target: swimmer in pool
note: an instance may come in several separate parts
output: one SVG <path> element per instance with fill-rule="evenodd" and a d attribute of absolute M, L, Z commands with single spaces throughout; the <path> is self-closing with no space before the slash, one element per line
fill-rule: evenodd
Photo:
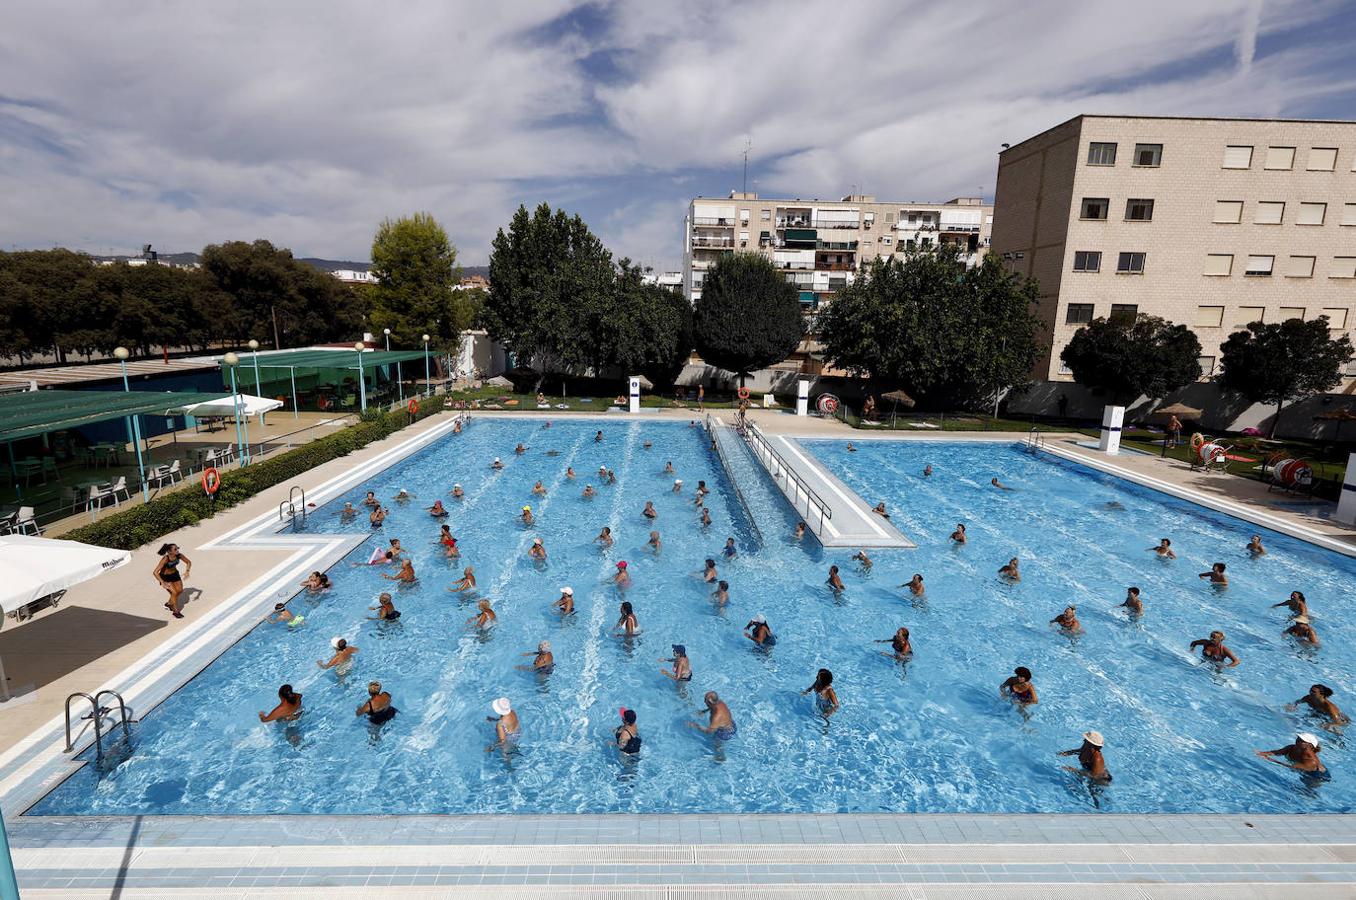
<path fill-rule="evenodd" d="M 613 540 L 610 527 L 604 526 L 599 535 L 593 540 L 604 548 L 612 546 Z"/>
<path fill-rule="evenodd" d="M 1033 706 L 1038 704 L 1038 696 L 1032 680 L 1032 674 L 1029 668 L 1023 666 L 1019 666 L 1014 669 L 1014 674 L 1006 679 L 1000 686 L 999 691 L 1000 697 L 1007 699 L 1021 706 Z"/>
<path fill-rule="evenodd" d="M 657 518 L 658 514 L 653 505 L 653 501 L 646 501 L 645 506 L 641 514 L 648 519 L 653 520 Z"/>
<path fill-rule="evenodd" d="M 800 541 L 805 535 L 807 527 L 805 521 L 797 522 L 793 535 L 793 540 Z"/>
<path fill-rule="evenodd" d="M 766 619 L 761 613 L 753 617 L 746 625 L 744 629 L 744 635 L 759 647 L 764 648 L 769 648 L 776 645 L 776 638 L 769 627 Z"/>
<path fill-rule="evenodd" d="M 709 489 L 704 480 L 699 480 L 696 491 L 697 497 L 704 497 L 710 493 Z"/>
<path fill-rule="evenodd" d="M 1077 756 L 1081 767 L 1064 766 L 1065 770 L 1098 784 L 1109 784 L 1113 779 L 1106 767 L 1102 752 L 1105 740 L 1099 731 L 1088 731 L 1083 734 L 1083 743 L 1079 748 L 1058 752 L 1057 756 Z"/>
<path fill-rule="evenodd" d="M 368 688 L 369 696 L 366 702 L 359 705 L 355 711 L 355 716 L 367 715 L 369 723 L 376 724 L 382 724 L 393 718 L 398 711 L 392 704 L 390 694 L 382 689 L 380 682 L 374 681 L 369 683 Z"/>
<path fill-rule="evenodd" d="M 531 507 L 528 505 L 524 505 L 521 509 L 521 513 L 520 517 L 522 522 L 525 526 L 532 526 L 535 522 Z"/>
<path fill-rule="evenodd" d="M 636 711 L 622 706 L 619 711 L 622 723 L 615 731 L 612 743 L 620 753 L 629 756 L 635 756 L 640 752 L 642 741 L 639 735 L 636 723 L 637 717 Z"/>
<path fill-rule="evenodd" d="M 1226 565 L 1221 562 L 1217 562 L 1212 565 L 1210 572 L 1199 573 L 1198 577 L 1204 579 L 1208 579 L 1213 587 L 1227 587 L 1229 583 L 1225 573 Z"/>
<path fill-rule="evenodd" d="M 1159 558 L 1174 560 L 1177 558 L 1175 553 L 1171 548 L 1171 543 L 1170 539 L 1165 537 L 1160 540 L 1159 544 L 1148 549 L 1149 552 L 1155 552 Z"/>
<path fill-rule="evenodd" d="M 560 598 L 551 605 L 551 609 L 558 609 L 561 616 L 567 616 L 574 613 L 574 593 L 571 587 L 566 586 L 560 589 L 561 594 Z"/>
<path fill-rule="evenodd" d="M 476 582 L 473 567 L 468 566 L 463 569 L 463 577 L 447 589 L 451 592 L 460 592 L 476 589 Z"/>
<path fill-rule="evenodd" d="M 405 554 L 403 547 L 399 538 L 391 538 L 389 542 L 388 558 L 393 561 L 399 558 Z"/>
<path fill-rule="evenodd" d="M 401 613 L 394 607 L 392 596 L 388 593 L 383 593 L 379 595 L 379 605 L 376 607 L 369 607 L 369 610 L 375 610 L 378 614 L 374 617 L 367 617 L 368 619 L 383 620 L 395 620 L 401 618 Z"/>
<path fill-rule="evenodd" d="M 492 702 L 493 717 L 487 717 L 487 721 L 495 723 L 496 741 L 485 749 L 487 753 L 497 749 L 507 750 L 511 745 L 516 744 L 520 734 L 520 721 L 509 700 L 505 697 L 501 697 Z"/>
<path fill-rule="evenodd" d="M 910 633 L 908 627 L 900 627 L 891 638 L 873 641 L 876 643 L 887 643 L 891 645 L 892 649 L 890 653 L 881 652 L 881 655 L 898 660 L 903 660 L 912 654 L 912 650 L 910 642 Z"/>
<path fill-rule="evenodd" d="M 949 539 L 956 544 L 963 545 L 967 543 L 967 539 L 966 526 L 962 523 L 957 523 L 956 530 L 951 533 Z"/>
<path fill-rule="evenodd" d="M 708 715 L 708 721 L 705 726 L 697 722 L 688 722 L 687 725 L 722 741 L 727 741 L 735 737 L 737 733 L 737 727 L 727 706 L 715 691 L 708 691 L 704 696 L 705 709 L 697 712 L 699 716 L 703 712 Z"/>
<path fill-rule="evenodd" d="M 603 430 L 598 430 L 595 435 L 594 440 L 595 443 L 601 443 L 603 440 Z"/>
<path fill-rule="evenodd" d="M 930 464 L 926 464 L 923 473 L 923 477 L 930 477 L 933 473 L 933 466 Z"/>
<path fill-rule="evenodd" d="M 1283 635 L 1292 638 L 1299 644 L 1315 648 L 1320 647 L 1320 641 L 1315 631 L 1312 627 L 1308 616 L 1301 615 L 1294 618 L 1292 624 L 1283 631 Z"/>
<path fill-rule="evenodd" d="M 1010 559 L 1009 563 L 998 570 L 998 576 L 1002 579 L 1011 583 L 1021 582 L 1021 576 L 1019 568 L 1019 559 L 1014 557 Z"/>
<path fill-rule="evenodd" d="M 925 592 L 925 588 L 923 576 L 919 573 L 915 573 L 912 577 L 910 581 L 900 585 L 901 588 L 907 587 L 912 595 L 917 596 L 922 596 Z"/>
<path fill-rule="evenodd" d="M 342 522 L 350 522 L 355 519 L 358 511 L 353 505 L 351 501 L 347 501 L 339 512 L 339 516 Z"/>
<path fill-rule="evenodd" d="M 362 505 L 369 507 L 376 507 L 380 506 L 380 501 L 375 497 L 375 492 L 369 490 L 362 502 Z"/>
<path fill-rule="evenodd" d="M 704 583 L 713 583 L 719 580 L 715 562 L 713 559 L 709 558 L 704 561 L 704 567 L 702 576 Z"/>
<path fill-rule="evenodd" d="M 659 673 L 677 682 L 688 682 L 692 680 L 692 672 L 690 662 L 687 656 L 685 646 L 680 644 L 676 644 L 671 646 L 675 656 L 668 658 L 659 658 L 659 662 L 673 663 L 673 670 L 661 668 Z"/>
<path fill-rule="evenodd" d="M 536 651 L 525 652 L 519 655 L 534 657 L 531 665 L 519 665 L 515 667 L 517 670 L 550 673 L 554 665 L 554 660 L 549 640 L 539 641 Z"/>
<path fill-rule="evenodd" d="M 674 474 L 675 470 L 673 466 L 671 459 L 670 461 L 667 461 L 663 471 L 664 474 Z"/>
<path fill-rule="evenodd" d="M 673 484 L 672 492 L 676 494 L 681 493 L 683 482 L 681 479 L 676 479 Z"/>
<path fill-rule="evenodd" d="M 619 632 L 625 636 L 629 637 L 633 636 L 639 632 L 638 621 L 633 611 L 632 604 L 628 601 L 624 601 L 620 604 L 619 621 L 614 625 L 613 630 Z"/>
<path fill-rule="evenodd" d="M 857 452 L 857 448 L 855 447 L 851 441 L 848 441 L 846 447 L 847 452 Z"/>
<path fill-rule="evenodd" d="M 414 498 L 405 488 L 400 488 L 394 497 L 395 501 L 403 505 L 407 503 Z"/>
<path fill-rule="evenodd" d="M 1267 551 L 1263 547 L 1260 534 L 1254 534 L 1245 548 L 1253 559 L 1266 555 Z"/>
<path fill-rule="evenodd" d="M 605 484 L 611 485 L 615 485 L 617 481 L 614 471 L 608 468 L 605 474 Z"/>
<path fill-rule="evenodd" d="M 343 637 L 336 637 L 331 640 L 331 645 L 335 652 L 328 661 L 317 660 L 317 664 L 320 668 L 325 670 L 333 668 L 345 670 L 351 666 L 353 657 L 358 651 L 358 647 L 350 645 Z"/>
<path fill-rule="evenodd" d="M 731 559 L 737 556 L 738 553 L 734 537 L 728 537 L 722 551 L 722 555 L 727 559 Z"/>
<path fill-rule="evenodd" d="M 531 492 L 537 496 L 544 496 L 547 494 L 547 490 L 541 480 L 537 480 L 534 485 Z"/>
<path fill-rule="evenodd" d="M 826 582 L 834 593 L 840 593 L 845 590 L 845 586 L 841 579 L 837 565 L 830 565 Z"/>
<path fill-rule="evenodd" d="M 295 692 L 290 684 L 283 684 L 278 691 L 279 703 L 267 714 L 261 711 L 258 715 L 260 722 L 282 721 L 287 722 L 293 721 L 302 713 L 302 694 Z"/>
<path fill-rule="evenodd" d="M 812 692 L 816 695 L 816 703 L 818 710 L 822 715 L 827 716 L 839 709 L 840 705 L 837 695 L 832 686 L 833 680 L 832 672 L 825 668 L 820 668 L 812 685 L 801 692 L 802 697 Z"/>
<path fill-rule="evenodd" d="M 565 477 L 569 480 L 573 480 L 576 478 L 576 474 L 571 466 L 567 466 Z"/>
<path fill-rule="evenodd" d="M 713 602 L 718 606 L 722 607 L 729 604 L 729 585 L 727 581 L 723 580 L 718 582 L 717 589 L 713 592 L 712 597 Z"/>
<path fill-rule="evenodd" d="M 461 485 L 458 483 L 452 487 L 451 494 L 454 499 L 460 500 L 464 498 L 464 491 Z"/>
<path fill-rule="evenodd" d="M 449 515 L 449 511 L 443 505 L 441 499 L 434 501 L 433 505 L 427 509 L 430 515 L 435 518 L 444 518 Z"/>
<path fill-rule="evenodd" d="M 527 448 L 522 442 L 518 442 L 514 449 L 515 454 L 520 455 L 524 454 L 527 450 Z"/>
<path fill-rule="evenodd" d="M 652 548 L 653 552 L 656 554 L 660 553 L 661 545 L 660 532 L 651 530 L 647 545 Z"/>
<path fill-rule="evenodd" d="M 996 476 L 991 479 L 991 486 L 1004 491 L 1013 491 L 1015 489 L 1000 482 L 1000 481 Z"/>
<path fill-rule="evenodd" d="M 504 465 L 499 457 L 495 457 L 493 461 L 490 465 L 490 469 L 498 471 L 503 469 Z"/>
<path fill-rule="evenodd" d="M 884 501 L 880 501 L 872 511 L 883 518 L 890 519 L 890 514 L 888 513 L 886 505 Z"/>
<path fill-rule="evenodd" d="M 451 533 L 449 525 L 443 524 L 441 527 L 438 543 L 445 548 L 445 556 L 448 558 L 456 558 L 460 556 L 457 540 Z"/>
<path fill-rule="evenodd" d="M 1144 611 L 1143 602 L 1140 595 L 1140 588 L 1133 586 L 1127 588 L 1127 594 L 1122 606 L 1127 609 L 1128 613 L 1133 616 L 1141 616 Z"/>
<path fill-rule="evenodd" d="M 713 523 L 710 514 L 709 509 L 703 508 L 700 523 L 704 526 L 709 526 Z"/>
<path fill-rule="evenodd" d="M 873 560 L 870 558 L 865 549 L 860 549 L 850 558 L 854 561 L 859 562 L 860 568 L 864 571 L 870 571 L 873 565 Z"/>
<path fill-rule="evenodd" d="M 614 584 L 619 588 L 625 589 L 631 585 L 631 578 L 628 571 L 628 565 L 625 560 L 617 561 L 616 568 L 616 572 L 613 578 Z"/>
<path fill-rule="evenodd" d="M 309 593 L 314 594 L 320 593 L 332 586 L 331 585 L 328 576 L 318 571 L 313 571 L 307 579 L 302 582 L 300 586 L 306 589 Z"/>
<path fill-rule="evenodd" d="M 1320 683 L 1311 686 L 1307 694 L 1285 707 L 1287 711 L 1295 711 L 1301 704 L 1309 707 L 1312 712 L 1327 718 L 1329 725 L 1339 725 L 1348 723 L 1349 719 L 1331 699 L 1334 692 L 1332 688 Z"/>
<path fill-rule="evenodd" d="M 272 623 L 283 624 L 293 627 L 300 625 L 304 622 L 304 618 L 296 616 L 287 608 L 285 603 L 275 603 L 274 612 L 268 617 L 268 621 Z"/>
<path fill-rule="evenodd" d="M 597 493 L 591 484 L 586 484 L 586 485 L 582 493 L 583 498 L 588 499 L 592 499 Z"/>
<path fill-rule="evenodd" d="M 542 539 L 538 537 L 533 539 L 533 542 L 528 551 L 528 556 L 534 560 L 543 561 L 547 559 L 547 552 L 544 546 Z"/>
<path fill-rule="evenodd" d="M 382 507 L 378 505 L 372 508 L 369 518 L 369 522 L 372 527 L 380 527 L 388 516 L 388 512 Z"/>
<path fill-rule="evenodd" d="M 401 563 L 401 567 L 399 571 L 393 575 L 389 573 L 383 573 L 383 578 L 409 584 L 415 583 L 418 580 L 413 567 L 412 561 L 408 559 L 404 559 Z"/>
<path fill-rule="evenodd" d="M 1308 733 L 1299 733 L 1291 745 L 1273 750 L 1259 750 L 1254 752 L 1260 757 L 1301 772 L 1316 773 L 1327 772 L 1319 757 L 1320 747 L 1318 737 Z"/>
<path fill-rule="evenodd" d="M 1055 624 L 1064 632 L 1068 634 L 1080 634 L 1083 630 L 1081 624 L 1077 618 L 1075 605 L 1071 604 L 1064 609 L 1064 611 L 1051 620 L 1049 624 Z"/>
<path fill-rule="evenodd" d="M 481 629 L 494 625 L 497 621 L 497 614 L 493 611 L 489 599 L 481 599 L 477 605 L 477 614 L 468 618 L 465 622 L 465 626 Z"/>
<path fill-rule="evenodd" d="M 1215 663 L 1224 667 L 1237 667 L 1241 660 L 1223 643 L 1225 636 L 1222 631 L 1216 630 L 1211 632 L 1207 639 L 1199 639 L 1191 642 L 1189 649 L 1194 650 L 1201 646 L 1203 660 Z"/>
<path fill-rule="evenodd" d="M 1307 602 L 1303 593 L 1299 591 L 1292 591 L 1288 599 L 1277 604 L 1273 604 L 1271 608 L 1288 607 L 1292 618 L 1303 615 L 1308 616 Z"/>

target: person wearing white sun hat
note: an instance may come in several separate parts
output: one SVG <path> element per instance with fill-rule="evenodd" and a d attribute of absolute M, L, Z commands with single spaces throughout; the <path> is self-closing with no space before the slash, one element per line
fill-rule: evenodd
<path fill-rule="evenodd" d="M 464 490 L 460 483 L 454 483 L 451 493 L 454 499 L 464 499 Z"/>
<path fill-rule="evenodd" d="M 490 467 L 495 470 L 499 470 L 505 468 L 500 458 L 496 456 L 493 461 Z"/>
<path fill-rule="evenodd" d="M 574 613 L 574 591 L 570 586 L 565 586 L 560 589 L 561 597 L 553 603 L 551 608 L 559 610 L 562 616 L 570 615 Z"/>
<path fill-rule="evenodd" d="M 1083 733 L 1083 744 L 1077 748 L 1059 752 L 1057 756 L 1077 756 L 1081 767 L 1064 766 L 1065 770 L 1099 784 L 1109 784 L 1113 779 L 1106 767 L 1102 752 L 1105 741 L 1100 732 L 1092 730 Z"/>
<path fill-rule="evenodd" d="M 1323 773 L 1327 771 L 1319 758 L 1320 744 L 1318 737 L 1310 733 L 1296 733 L 1296 739 L 1291 745 L 1273 750 L 1259 750 L 1254 752 L 1260 757 L 1303 773 Z"/>
<path fill-rule="evenodd" d="M 520 725 L 518 717 L 507 697 L 501 697 L 494 700 L 491 705 L 495 716 L 487 717 L 487 721 L 494 722 L 496 730 L 496 742 L 486 747 L 486 752 L 490 752 L 497 748 L 506 749 L 518 740 Z"/>
<path fill-rule="evenodd" d="M 335 652 L 329 661 L 317 660 L 318 666 L 323 669 L 329 669 L 334 668 L 338 674 L 343 675 L 352 667 L 352 656 L 358 652 L 358 647 L 349 645 L 344 638 L 336 636 L 330 642 Z"/>

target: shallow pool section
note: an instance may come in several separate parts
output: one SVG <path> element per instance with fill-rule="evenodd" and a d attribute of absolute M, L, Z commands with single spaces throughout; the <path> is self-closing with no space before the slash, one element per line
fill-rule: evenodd
<path fill-rule="evenodd" d="M 1253 562 L 1242 549 L 1255 526 L 1008 444 L 867 440 L 852 454 L 839 442 L 804 443 L 871 504 L 883 499 L 919 550 L 877 551 L 871 571 L 808 540 L 795 542 L 787 506 L 763 484 L 746 483 L 739 502 L 702 430 L 678 424 L 480 419 L 312 514 L 307 527 L 374 536 L 331 571 L 333 590 L 290 601 L 303 626 L 262 624 L 143 720 L 130 747 L 82 768 L 30 811 L 39 814 L 794 812 L 1347 811 L 1355 799 L 1344 738 L 1283 707 L 1319 680 L 1352 709 L 1353 627 L 1336 614 L 1356 576 L 1354 561 L 1267 531 L 1268 557 Z M 420 584 L 393 591 L 402 619 L 386 624 L 367 619 L 391 567 L 362 564 L 392 536 L 412 552 Z M 1295 729 L 1319 731 L 1332 780 L 1310 784 L 1251 752 L 1288 743 Z M 1113 784 L 1094 793 L 1055 756 L 1091 727 L 1105 733 Z M 1284 612 L 1268 608 L 1295 588 L 1307 593 L 1324 646 L 1309 654 L 1283 640 Z M 728 700 L 740 730 L 720 746 L 686 726 L 707 689 Z M 511 754 L 491 752 L 490 701 L 509 695 L 523 720 L 523 740 Z M 644 632 L 630 642 L 610 635 L 622 597 L 606 579 L 626 559 L 635 579 L 628 593 Z M 1193 659 L 1186 645 L 1218 627 L 1244 664 L 1220 674 Z M 997 686 L 1016 664 L 1033 668 L 1041 703 L 1025 713 L 998 699 Z M 820 666 L 832 668 L 843 709 L 825 721 L 802 694 Z M 371 489 L 391 507 L 381 529 L 339 519 L 338 507 Z M 292 726 L 258 723 L 283 681 L 303 692 L 305 714 Z M 380 680 L 401 712 L 380 729 L 354 715 L 372 680 Z M 644 744 L 637 758 L 621 758 L 610 745 L 622 705 L 636 709 Z M 426 508 L 437 497 L 447 502 L 463 558 L 446 559 Z M 360 647 L 352 672 L 341 677 L 317 667 L 337 634 Z M 687 645 L 696 679 L 678 686 L 658 673 L 675 642 Z M 740 629 L 756 613 L 765 613 L 779 639 L 771 653 L 756 651 Z M 731 604 L 718 609 L 697 573 L 708 556 L 730 583 Z M 916 655 L 900 666 L 877 643 L 902 625 L 911 628 Z M 544 638 L 552 643 L 556 669 L 546 677 L 517 669 Z M 1046 624 L 1071 601 L 1087 632 L 1073 641 Z M 492 599 L 500 623 L 486 632 L 464 627 L 480 596 Z M 1116 609 L 1130 583 L 1142 587 L 1147 614 L 1134 623 Z M 1215 561 L 1227 562 L 1233 584 L 1219 593 L 1195 577 Z M 480 592 L 469 598 L 445 591 L 466 563 L 474 564 Z M 549 608 L 563 585 L 574 587 L 577 613 L 564 622 Z M 1013 555 L 1022 559 L 1023 582 L 1004 585 L 995 571 Z M 691 502 L 698 479 L 710 485 L 708 528 Z M 1162 536 L 1171 537 L 1180 559 L 1166 563 L 1146 550 Z M 840 565 L 848 588 L 838 597 L 823 584 L 830 564 Z M 916 571 L 926 578 L 927 596 L 914 599 L 898 587 Z M 958 549 L 946 539 L 958 520 L 967 523 L 971 542 Z M 545 565 L 526 558 L 535 536 L 549 549 Z M 610 551 L 592 541 L 605 524 L 617 535 Z M 736 454 L 741 481 L 763 477 Z M 615 487 L 598 483 L 600 464 L 616 471 Z M 662 533 L 658 555 L 645 547 L 651 527 Z M 732 535 L 739 553 L 729 561 L 719 551 Z M 522 505 L 532 505 L 536 526 L 519 522 Z M 654 524 L 640 515 L 647 499 L 659 510 Z M 994 475 L 1017 489 L 1002 493 L 987 484 Z M 402 487 L 416 497 L 405 505 L 390 500 Z M 449 498 L 455 480 L 467 496 Z"/>

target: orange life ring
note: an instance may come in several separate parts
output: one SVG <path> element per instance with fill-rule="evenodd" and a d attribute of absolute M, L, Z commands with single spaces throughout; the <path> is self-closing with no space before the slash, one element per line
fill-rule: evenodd
<path fill-rule="evenodd" d="M 216 467 L 208 467 L 203 472 L 201 478 L 201 482 L 205 491 L 209 496 L 214 495 L 219 489 L 221 482 L 220 476 Z"/>
<path fill-rule="evenodd" d="M 407 409 L 409 414 L 413 415 L 417 414 L 418 408 L 418 403 L 417 398 L 411 397 L 407 405 Z"/>
<path fill-rule="evenodd" d="M 750 390 L 746 387 L 740 387 L 737 392 L 738 398 L 742 400 L 747 400 L 751 394 Z"/>

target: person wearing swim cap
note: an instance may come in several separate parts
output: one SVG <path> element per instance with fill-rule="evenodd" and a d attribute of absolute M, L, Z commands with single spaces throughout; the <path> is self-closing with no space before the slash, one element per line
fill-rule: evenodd
<path fill-rule="evenodd" d="M 528 556 L 534 560 L 539 561 L 545 561 L 547 557 L 547 552 L 544 546 L 543 540 L 539 537 L 533 539 L 533 542 L 528 552 Z"/>
<path fill-rule="evenodd" d="M 491 706 L 495 716 L 487 717 L 487 721 L 495 723 L 496 742 L 486 747 L 486 752 L 490 752 L 496 749 L 508 750 L 511 745 L 516 743 L 520 734 L 520 723 L 519 718 L 507 697 L 500 697 L 492 702 Z"/>
<path fill-rule="evenodd" d="M 776 638 L 768 625 L 766 618 L 761 613 L 754 616 L 744 627 L 744 635 L 760 648 L 770 648 L 776 645 Z"/>
<path fill-rule="evenodd" d="M 353 505 L 351 501 L 346 501 L 344 505 L 338 513 L 341 522 L 346 523 L 353 521 L 356 517 L 358 511 Z"/>
<path fill-rule="evenodd" d="M 1302 704 L 1308 706 L 1312 712 L 1327 718 L 1329 723 L 1325 726 L 1346 724 L 1350 720 L 1331 699 L 1334 692 L 1332 688 L 1320 683 L 1311 686 L 1307 694 L 1286 706 L 1287 711 L 1294 711 Z"/>
<path fill-rule="evenodd" d="M 504 465 L 499 457 L 495 457 L 493 461 L 489 467 L 495 471 L 504 469 Z"/>
<path fill-rule="evenodd" d="M 560 589 L 561 594 L 560 598 L 551 605 L 551 608 L 558 609 L 561 616 L 567 616 L 574 613 L 574 592 L 571 587 L 565 586 Z"/>
<path fill-rule="evenodd" d="M 544 640 L 539 642 L 536 650 L 522 653 L 521 656 L 530 656 L 534 658 L 530 665 L 521 665 L 515 667 L 519 670 L 539 672 L 549 674 L 555 664 L 549 641 Z"/>
<path fill-rule="evenodd" d="M 1109 784 L 1113 778 L 1107 769 L 1103 756 L 1104 739 L 1100 732 L 1094 730 L 1083 733 L 1083 742 L 1081 746 L 1071 750 L 1061 751 L 1056 754 L 1063 757 L 1077 756 L 1081 767 L 1064 766 L 1065 770 L 1098 784 Z"/>
<path fill-rule="evenodd" d="M 331 640 L 331 646 L 335 652 L 328 661 L 317 660 L 317 665 L 322 669 L 327 670 L 333 668 L 337 670 L 340 674 L 344 674 L 348 668 L 351 668 L 353 656 L 358 652 L 358 647 L 350 645 L 343 637 L 336 637 Z"/>
<path fill-rule="evenodd" d="M 681 493 L 683 482 L 681 479 L 676 479 L 673 484 L 672 492 L 676 494 Z"/>
<path fill-rule="evenodd" d="M 1256 756 L 1303 773 L 1322 773 L 1327 771 L 1319 758 L 1320 746 L 1319 738 L 1310 733 L 1297 733 L 1294 743 L 1274 750 L 1256 750 Z"/>
<path fill-rule="evenodd" d="M 591 499 L 596 496 L 596 491 L 591 484 L 586 484 L 581 496 L 585 499 Z"/>
<path fill-rule="evenodd" d="M 733 739 L 737 733 L 737 727 L 727 706 L 714 691 L 708 691 L 704 696 L 705 709 L 698 711 L 698 715 L 705 713 L 708 717 L 707 725 L 703 725 L 695 721 L 690 721 L 686 723 L 688 727 L 694 728 L 721 741 L 727 741 Z"/>
<path fill-rule="evenodd" d="M 690 682 L 692 678 L 692 672 L 690 662 L 687 655 L 685 646 L 680 644 L 673 644 L 672 649 L 674 656 L 669 658 L 659 658 L 659 662 L 666 662 L 674 664 L 672 670 L 661 668 L 660 674 L 677 682 Z"/>
<path fill-rule="evenodd" d="M 378 725 L 383 724 L 393 718 L 398 711 L 392 704 L 390 694 L 382 689 L 380 682 L 374 681 L 369 683 L 368 688 L 369 697 L 365 703 L 359 705 L 355 712 L 355 716 L 367 715 L 369 723 Z"/>
<path fill-rule="evenodd" d="M 636 724 L 637 716 L 635 710 L 624 707 L 620 707 L 619 712 L 623 724 L 614 731 L 614 743 L 619 752 L 628 756 L 633 756 L 639 753 L 642 742 Z"/>
<path fill-rule="evenodd" d="M 631 578 L 628 571 L 628 565 L 625 559 L 617 562 L 616 567 L 617 571 L 613 578 L 615 585 L 620 588 L 625 588 L 630 586 L 631 582 Z"/>
<path fill-rule="evenodd" d="M 460 500 L 464 498 L 465 493 L 460 483 L 455 483 L 451 491 L 451 494 L 454 499 Z"/>
<path fill-rule="evenodd" d="M 524 525 L 529 526 L 534 525 L 534 518 L 532 510 L 529 505 L 524 505 L 521 510 L 521 520 Z"/>
<path fill-rule="evenodd" d="M 449 511 L 445 508 L 441 499 L 436 499 L 432 506 L 427 509 L 431 517 L 436 518 L 445 518 L 450 515 Z"/>

